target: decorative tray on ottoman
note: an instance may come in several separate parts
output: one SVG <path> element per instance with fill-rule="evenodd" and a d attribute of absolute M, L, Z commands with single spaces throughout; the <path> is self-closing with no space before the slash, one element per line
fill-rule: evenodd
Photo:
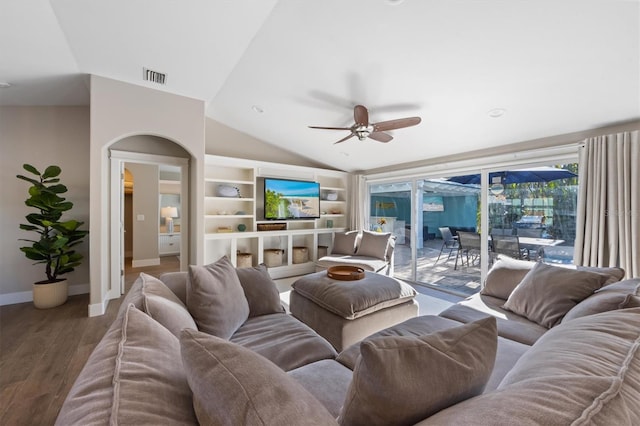
<path fill-rule="evenodd" d="M 337 266 L 333 266 L 327 269 L 327 276 L 332 279 L 344 281 L 350 281 L 363 279 L 365 277 L 365 273 L 364 269 L 356 266 L 342 265 Z"/>

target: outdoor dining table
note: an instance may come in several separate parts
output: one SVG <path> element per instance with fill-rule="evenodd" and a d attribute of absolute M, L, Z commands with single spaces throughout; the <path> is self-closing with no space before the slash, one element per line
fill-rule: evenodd
<path fill-rule="evenodd" d="M 521 247 L 529 249 L 531 251 L 535 251 L 539 257 L 541 255 L 541 251 L 546 247 L 555 246 L 559 245 L 565 242 L 565 240 L 559 239 L 542 238 L 526 237 L 519 237 L 519 242 Z"/>

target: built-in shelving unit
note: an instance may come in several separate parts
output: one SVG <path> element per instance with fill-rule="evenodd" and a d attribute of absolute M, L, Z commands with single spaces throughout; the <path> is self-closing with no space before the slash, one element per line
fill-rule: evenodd
<path fill-rule="evenodd" d="M 331 247 L 334 231 L 345 231 L 348 225 L 348 217 L 349 175 L 343 172 L 274 163 L 252 161 L 218 156 L 206 156 L 205 173 L 204 227 L 205 231 L 204 263 L 210 263 L 225 255 L 237 266 L 237 253 L 250 253 L 253 267 L 265 261 L 265 249 L 279 249 L 283 251 L 281 266 L 269 266 L 269 272 L 273 279 L 314 272 L 319 246 Z M 261 218 L 263 194 L 258 188 L 258 180 L 265 177 L 308 180 L 319 182 L 321 195 L 320 208 L 320 219 L 281 221 L 287 225 L 285 230 L 258 231 L 258 223 L 274 223 Z M 296 263 L 293 249 L 297 247 L 305 247 L 308 252 L 308 262 Z"/>

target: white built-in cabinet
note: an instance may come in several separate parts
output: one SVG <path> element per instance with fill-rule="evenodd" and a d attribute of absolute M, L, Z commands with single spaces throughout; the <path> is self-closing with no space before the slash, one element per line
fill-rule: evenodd
<path fill-rule="evenodd" d="M 226 254 L 234 265 L 238 264 L 238 253 L 251 254 L 253 267 L 265 261 L 265 249 L 283 249 L 282 265 L 268 268 L 273 279 L 314 272 L 320 246 L 331 248 L 334 232 L 347 230 L 348 223 L 349 174 L 344 172 L 274 163 L 207 155 L 205 160 L 204 241 L 204 263 L 211 263 Z M 257 182 L 264 177 L 307 180 L 319 182 L 321 195 L 320 207 L 321 215 L 320 219 L 304 220 L 276 221 L 287 225 L 285 230 L 258 231 L 258 223 L 271 224 L 275 222 L 261 220 L 263 193 Z M 294 252 L 295 247 L 306 247 L 309 261 L 296 263 Z"/>

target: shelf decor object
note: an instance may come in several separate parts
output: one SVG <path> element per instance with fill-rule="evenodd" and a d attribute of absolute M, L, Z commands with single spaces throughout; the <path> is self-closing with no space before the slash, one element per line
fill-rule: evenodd
<path fill-rule="evenodd" d="M 217 190 L 217 192 L 218 196 L 222 197 L 231 198 L 241 198 L 240 192 L 239 188 L 234 186 L 228 185 L 218 185 Z"/>
<path fill-rule="evenodd" d="M 261 224 L 257 224 L 257 230 L 260 231 L 273 231 L 286 230 L 287 228 L 287 224 L 285 223 L 259 223 Z"/>

